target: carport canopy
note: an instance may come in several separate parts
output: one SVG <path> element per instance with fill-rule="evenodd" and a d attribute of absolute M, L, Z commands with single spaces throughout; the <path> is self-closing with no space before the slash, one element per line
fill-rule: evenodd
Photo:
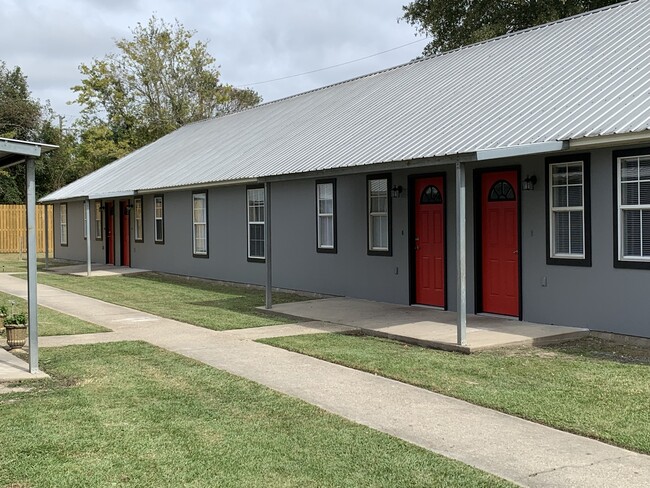
<path fill-rule="evenodd" d="M 5 168 L 18 164 L 25 163 L 26 192 L 27 249 L 28 277 L 29 356 L 29 373 L 38 373 L 38 331 L 36 274 L 37 268 L 36 243 L 36 205 L 35 182 L 35 165 L 36 159 L 48 152 L 58 148 L 58 146 L 34 142 L 0 138 L 0 168 Z"/>

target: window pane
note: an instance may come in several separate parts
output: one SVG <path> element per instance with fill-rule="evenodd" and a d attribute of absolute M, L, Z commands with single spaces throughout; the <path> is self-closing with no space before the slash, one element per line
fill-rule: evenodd
<path fill-rule="evenodd" d="M 621 159 L 621 180 L 623 181 L 638 180 L 638 158 L 631 159 Z"/>
<path fill-rule="evenodd" d="M 622 187 L 621 202 L 624 205 L 638 205 L 639 202 L 638 197 L 638 182 L 633 182 L 631 183 L 622 183 Z"/>
<path fill-rule="evenodd" d="M 380 216 L 372 216 L 372 247 L 375 249 L 388 249 L 388 217 L 384 215 Z"/>
<path fill-rule="evenodd" d="M 156 234 L 155 236 L 155 240 L 160 241 L 164 240 L 163 239 L 163 222 L 160 218 L 155 221 L 155 230 Z"/>
<path fill-rule="evenodd" d="M 329 214 L 333 213 L 333 200 L 319 200 L 319 213 L 324 214 Z"/>
<path fill-rule="evenodd" d="M 552 166 L 552 185 L 565 185 L 567 182 L 567 170 L 566 165 L 560 164 Z"/>
<path fill-rule="evenodd" d="M 568 206 L 574 207 L 578 206 L 582 206 L 583 202 L 582 201 L 582 186 L 568 186 Z"/>
<path fill-rule="evenodd" d="M 645 257 L 650 257 L 650 210 L 641 210 L 642 216 L 642 227 L 641 231 L 642 241 L 642 255 Z"/>
<path fill-rule="evenodd" d="M 264 256 L 264 224 L 250 224 L 249 229 L 250 236 L 249 245 L 249 256 L 263 258 Z"/>
<path fill-rule="evenodd" d="M 574 211 L 569 213 L 570 231 L 570 254 L 582 254 L 584 251 L 583 228 L 583 211 Z"/>
<path fill-rule="evenodd" d="M 623 252 L 624 256 L 641 256 L 641 210 L 623 210 Z"/>
<path fill-rule="evenodd" d="M 565 186 L 553 188 L 553 207 L 567 207 L 567 187 Z"/>
<path fill-rule="evenodd" d="M 640 189 L 639 194 L 639 203 L 643 205 L 645 205 L 650 204 L 650 181 L 646 182 L 641 182 L 639 185 Z"/>
<path fill-rule="evenodd" d="M 155 218 L 163 218 L 163 207 L 162 198 L 155 198 Z"/>
<path fill-rule="evenodd" d="M 568 184 L 582 184 L 583 175 L 582 174 L 582 166 L 581 162 L 576 164 L 570 164 L 567 169 L 568 173 Z"/>
<path fill-rule="evenodd" d="M 569 245 L 569 212 L 556 212 L 554 215 L 554 223 L 555 239 L 554 243 L 555 247 L 555 253 L 560 254 L 568 254 L 570 250 Z"/>
<path fill-rule="evenodd" d="M 333 184 L 331 183 L 325 183 L 323 184 L 318 184 L 318 198 L 321 199 L 328 200 L 332 200 L 333 198 Z"/>
<path fill-rule="evenodd" d="M 333 216 L 320 216 L 319 219 L 319 247 L 324 247 L 333 248 Z"/>
<path fill-rule="evenodd" d="M 646 156 L 639 159 L 639 178 L 642 180 L 650 180 L 650 156 Z"/>
<path fill-rule="evenodd" d="M 387 212 L 387 197 L 383 196 L 371 196 L 370 203 L 370 209 L 372 213 L 381 212 Z"/>
<path fill-rule="evenodd" d="M 370 180 L 370 188 L 371 194 L 378 193 L 383 193 L 387 192 L 387 179 L 373 179 L 375 180 Z"/>

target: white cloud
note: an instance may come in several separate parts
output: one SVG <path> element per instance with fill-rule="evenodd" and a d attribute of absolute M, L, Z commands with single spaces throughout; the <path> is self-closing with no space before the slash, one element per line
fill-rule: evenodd
<path fill-rule="evenodd" d="M 186 28 L 196 30 L 198 39 L 209 40 L 209 49 L 221 66 L 222 81 L 237 85 L 282 77 L 348 61 L 392 48 L 416 40 L 414 28 L 404 23 L 397 23 L 404 0 L 371 0 L 312 2 L 293 0 L 279 0 L 272 2 L 261 0 L 188 0 L 182 3 L 169 0 L 59 0 L 4 0 L 3 17 L 12 21 L 4 24 L 0 34 L 0 43 L 3 47 L 2 59 L 10 66 L 20 66 L 26 74 L 34 96 L 43 100 L 50 99 L 55 110 L 71 119 L 78 111 L 65 103 L 75 97 L 70 88 L 80 82 L 78 67 L 114 50 L 114 40 L 129 36 L 129 30 L 139 22 L 144 24 L 153 13 L 170 23 L 176 17 Z M 253 87 L 268 101 L 402 63 L 418 55 L 426 43 L 422 42 L 360 62 L 308 75 Z"/>

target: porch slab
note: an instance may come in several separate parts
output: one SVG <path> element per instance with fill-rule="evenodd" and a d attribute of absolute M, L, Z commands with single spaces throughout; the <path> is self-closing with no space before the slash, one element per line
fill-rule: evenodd
<path fill-rule="evenodd" d="M 139 273 L 147 272 L 149 270 L 127 267 L 102 264 L 92 264 L 91 269 L 91 277 L 110 276 L 114 276 Z M 65 274 L 79 276 L 87 276 L 87 264 L 75 264 L 75 265 L 55 267 L 48 270 L 48 272 L 59 274 Z"/>
<path fill-rule="evenodd" d="M 43 378 L 47 378 L 48 376 L 45 372 L 30 373 L 28 363 L 12 354 L 0 346 L 0 383 Z"/>
<path fill-rule="evenodd" d="M 462 346 L 456 345 L 456 313 L 418 306 L 407 306 L 349 298 L 330 298 L 324 299 L 273 305 L 272 311 L 303 318 L 348 326 L 364 334 L 393 339 L 432 348 L 470 353 L 486 349 L 517 345 L 542 345 L 555 342 L 579 338 L 589 333 L 589 329 L 523 322 L 513 319 L 492 316 L 474 315 L 467 315 L 467 345 Z"/>

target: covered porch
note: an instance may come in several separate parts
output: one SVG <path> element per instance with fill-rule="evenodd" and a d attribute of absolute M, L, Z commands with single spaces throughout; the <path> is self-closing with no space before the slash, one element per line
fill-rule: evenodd
<path fill-rule="evenodd" d="M 588 334 L 589 330 L 584 328 L 570 327 L 531 323 L 508 318 L 484 315 L 467 314 L 467 344 L 457 344 L 457 313 L 427 307 L 398 305 L 351 298 L 338 297 L 273 305 L 273 311 L 303 318 L 347 326 L 364 334 L 398 340 L 404 342 L 432 348 L 470 353 L 486 349 L 519 345 L 540 345 L 578 338 Z"/>

